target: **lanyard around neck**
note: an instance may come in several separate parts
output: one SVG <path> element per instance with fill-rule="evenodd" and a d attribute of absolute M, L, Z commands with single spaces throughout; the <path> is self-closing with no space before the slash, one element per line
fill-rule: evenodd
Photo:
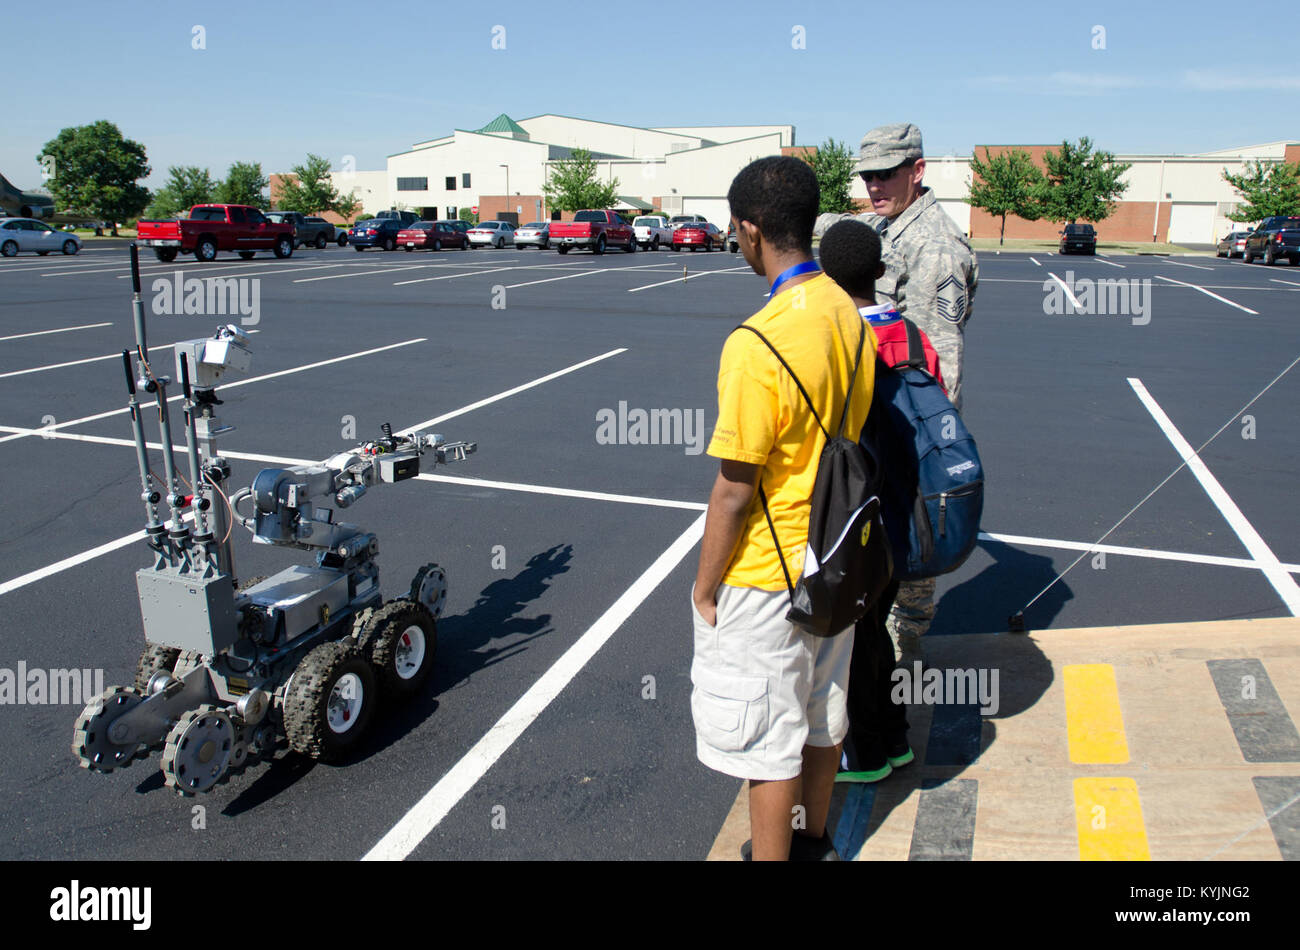
<path fill-rule="evenodd" d="M 807 260 L 791 267 L 782 272 L 772 284 L 768 295 L 769 299 L 774 298 L 780 290 L 784 283 L 791 279 L 811 272 L 820 271 L 820 267 L 816 260 Z"/>

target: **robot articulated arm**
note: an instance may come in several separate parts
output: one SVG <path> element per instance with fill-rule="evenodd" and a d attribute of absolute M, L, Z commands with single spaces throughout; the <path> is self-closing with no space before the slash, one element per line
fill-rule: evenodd
<path fill-rule="evenodd" d="M 251 487 L 240 490 L 230 499 L 242 524 L 253 532 L 255 542 L 317 550 L 322 557 L 336 555 L 345 560 L 373 550 L 374 538 L 355 525 L 333 522 L 333 509 L 316 505 L 312 499 L 325 499 L 339 508 L 346 508 L 363 496 L 371 485 L 398 482 L 420 474 L 420 456 L 432 451 L 436 464 L 462 460 L 476 450 L 476 443 L 446 442 L 441 435 L 394 435 L 389 424 L 383 425 L 384 437 L 314 464 L 285 469 L 264 469 L 257 475 Z M 252 517 L 238 515 L 238 504 L 251 495 L 256 509 Z"/>

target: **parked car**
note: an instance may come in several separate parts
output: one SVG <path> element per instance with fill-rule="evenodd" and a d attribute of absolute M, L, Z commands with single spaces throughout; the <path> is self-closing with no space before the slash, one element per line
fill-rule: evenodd
<path fill-rule="evenodd" d="M 726 237 L 726 245 L 731 253 L 736 253 L 739 248 L 737 231 L 734 225 L 729 225 Z"/>
<path fill-rule="evenodd" d="M 266 217 L 275 223 L 290 223 L 294 228 L 296 247 L 311 245 L 322 250 L 327 244 L 335 241 L 335 227 L 321 217 L 309 217 L 299 212 L 279 211 L 268 211 Z"/>
<path fill-rule="evenodd" d="M 666 217 L 659 215 L 642 215 L 633 219 L 633 226 L 637 241 L 642 249 L 651 250 L 657 250 L 662 245 L 671 245 L 672 230 Z"/>
<path fill-rule="evenodd" d="M 1096 255 L 1096 235 L 1095 230 L 1091 224 L 1084 224 L 1070 223 L 1060 232 L 1059 253 L 1066 254 L 1074 251 Z"/>
<path fill-rule="evenodd" d="M 680 214 L 672 217 L 669 222 L 669 227 L 675 230 L 683 224 L 690 223 L 707 223 L 707 219 L 703 216 L 698 214 Z"/>
<path fill-rule="evenodd" d="M 44 257 L 57 249 L 66 255 L 76 255 L 81 248 L 81 240 L 73 234 L 57 230 L 35 218 L 7 217 L 0 224 L 0 255 L 12 257 L 23 251 L 31 251 Z"/>
<path fill-rule="evenodd" d="M 1243 261 L 1249 265 L 1257 257 L 1261 257 L 1266 265 L 1272 265 L 1279 257 L 1286 257 L 1293 266 L 1300 265 L 1300 216 L 1273 216 L 1264 219 L 1255 230 L 1248 235 L 1243 250 Z"/>
<path fill-rule="evenodd" d="M 551 222 L 550 237 L 560 254 L 565 254 L 573 247 L 590 248 L 594 254 L 603 254 L 607 246 L 622 246 L 626 252 L 634 252 L 637 247 L 636 235 L 633 227 L 616 212 L 605 210 L 583 210 L 576 213 L 572 222 Z"/>
<path fill-rule="evenodd" d="M 376 219 L 358 222 L 348 233 L 348 240 L 359 253 L 368 247 L 380 247 L 387 251 L 395 250 L 397 246 L 397 236 L 403 227 L 401 220 L 397 218 Z"/>
<path fill-rule="evenodd" d="M 386 219 L 395 218 L 399 220 L 403 226 L 408 226 L 415 223 L 420 220 L 420 216 L 416 212 L 410 211 L 385 210 L 376 213 L 376 219 Z"/>
<path fill-rule="evenodd" d="M 708 222 L 689 222 L 681 225 L 673 232 L 672 243 L 673 250 L 677 251 L 684 247 L 688 247 L 693 251 L 702 246 L 707 251 L 711 251 L 715 245 L 720 248 L 724 245 L 725 236 L 716 226 Z"/>
<path fill-rule="evenodd" d="M 1238 255 L 1243 255 L 1248 231 L 1233 231 L 1224 236 L 1218 243 L 1217 250 L 1217 256 L 1231 258 Z"/>
<path fill-rule="evenodd" d="M 544 251 L 549 245 L 549 239 L 550 229 L 549 222 L 531 222 L 515 230 L 514 235 L 514 243 L 516 247 L 535 246 Z"/>
<path fill-rule="evenodd" d="M 451 222 L 441 221 L 420 221 L 400 231 L 397 236 L 398 245 L 409 251 L 424 249 L 439 251 L 447 247 L 463 249 L 468 248 L 468 240 L 464 232 L 452 226 Z"/>
<path fill-rule="evenodd" d="M 502 221 L 486 221 L 474 226 L 467 231 L 471 246 L 492 246 L 501 248 L 508 244 L 514 244 L 514 226 L 508 222 Z"/>
<path fill-rule="evenodd" d="M 271 222 L 259 209 L 250 206 L 227 204 L 201 204 L 192 207 L 185 219 L 162 221 L 142 220 L 137 223 L 137 244 L 154 248 L 158 260 L 166 262 L 174 260 L 178 253 L 193 253 L 198 261 L 213 261 L 220 250 L 234 250 L 244 259 L 251 259 L 257 249 L 272 249 L 277 258 L 289 258 L 295 246 L 292 224 Z"/>

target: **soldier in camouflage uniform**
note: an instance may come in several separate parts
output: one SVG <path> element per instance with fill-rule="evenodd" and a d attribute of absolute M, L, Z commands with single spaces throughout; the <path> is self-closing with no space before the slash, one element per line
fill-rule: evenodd
<path fill-rule="evenodd" d="M 960 410 L 965 325 L 968 321 L 978 281 L 978 262 L 967 238 L 937 203 L 932 190 L 921 185 L 925 167 L 920 130 L 912 124 L 901 123 L 874 128 L 862 138 L 859 161 L 853 171 L 863 177 L 874 212 L 856 216 L 880 233 L 885 274 L 876 282 L 877 303 L 888 303 L 918 325 L 929 337 L 940 358 L 941 369 L 954 406 Z M 934 615 L 935 579 L 902 583 L 888 625 L 896 646 L 905 650 L 915 649 L 918 637 L 926 632 Z M 836 222 L 854 215 L 822 214 L 814 232 L 819 235 Z"/>

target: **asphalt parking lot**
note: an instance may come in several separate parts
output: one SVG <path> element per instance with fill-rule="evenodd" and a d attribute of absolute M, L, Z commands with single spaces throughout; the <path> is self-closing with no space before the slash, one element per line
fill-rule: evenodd
<path fill-rule="evenodd" d="M 238 428 L 222 442 L 240 485 L 275 460 L 321 459 L 361 439 L 428 421 L 433 432 L 479 442 L 478 454 L 427 479 L 381 487 L 348 513 L 379 536 L 385 596 L 402 595 L 415 569 L 432 559 L 447 568 L 450 586 L 433 677 L 416 704 L 384 712 L 362 754 L 344 767 L 314 766 L 284 754 L 195 800 L 165 790 L 155 757 L 106 777 L 78 770 L 68 747 L 79 706 L 0 705 L 2 853 L 11 858 L 236 858 L 256 840 L 261 854 L 289 858 L 705 858 L 741 785 L 698 765 L 691 723 L 689 597 L 704 506 L 716 467 L 699 444 L 608 444 L 598 437 L 598 413 L 669 408 L 714 424 L 717 355 L 729 330 L 762 305 L 765 285 L 736 254 L 708 253 L 567 254 L 515 249 L 410 253 L 298 250 L 290 259 L 144 265 L 146 308 L 180 276 L 257 280 L 253 370 L 223 392 L 222 418 Z M 1300 269 L 1202 257 L 1073 257 L 985 252 L 967 341 L 964 414 L 988 471 L 984 542 L 963 568 L 942 580 L 933 636 L 1004 635 L 1008 618 L 1051 585 L 1024 613 L 1032 632 L 1296 616 L 1300 609 L 1295 473 L 1300 470 L 1300 369 L 1271 382 L 1300 355 Z M 0 591 L 4 609 L 2 668 L 103 668 L 106 685 L 129 684 L 142 639 L 132 573 L 145 562 L 136 471 L 117 353 L 132 344 L 126 247 L 90 244 L 77 258 L 18 257 L 0 262 L 0 458 L 4 459 Z M 1086 280 L 1131 280 L 1146 312 L 1047 314 L 1045 304 L 1062 282 L 1081 305 Z M 151 315 L 150 346 L 206 335 L 235 316 Z M 269 574 L 296 561 L 290 552 L 251 546 L 236 546 L 239 575 Z M 1097 546 L 1096 542 L 1178 466 L 1181 440 L 1195 449 L 1226 425 L 1213 441 Z M 206 807 L 206 828 L 195 829 L 194 805 Z"/>

